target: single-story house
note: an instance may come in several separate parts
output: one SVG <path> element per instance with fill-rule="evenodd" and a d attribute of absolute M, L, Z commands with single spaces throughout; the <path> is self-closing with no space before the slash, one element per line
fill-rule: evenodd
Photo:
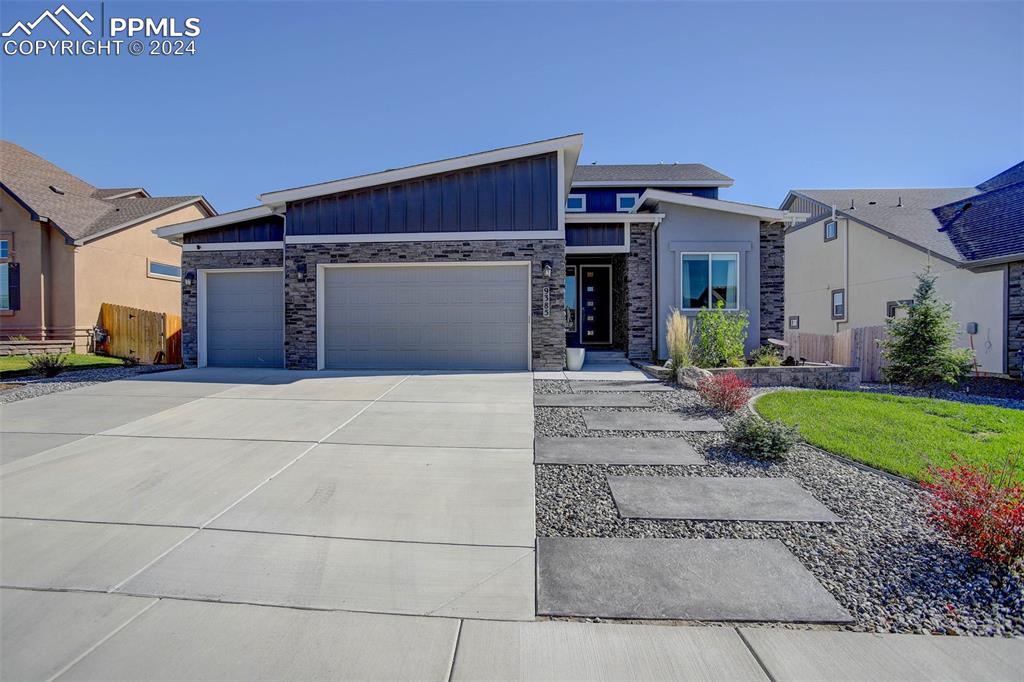
<path fill-rule="evenodd" d="M 182 245 L 183 354 L 187 364 L 303 368 L 417 368 L 562 369 L 567 345 L 619 351 L 638 361 L 666 356 L 664 320 L 672 306 L 693 313 L 720 300 L 731 310 L 747 310 L 751 322 L 750 347 L 782 332 L 782 257 L 785 211 L 718 200 L 718 190 L 733 180 L 698 163 L 577 167 L 583 135 L 573 135 L 261 195 L 259 206 L 156 230 L 157 234 Z"/>
<path fill-rule="evenodd" d="M 103 302 L 174 314 L 180 314 L 180 247 L 153 235 L 154 228 L 214 216 L 215 212 L 202 196 L 153 197 L 142 187 L 98 188 L 9 141 L 0 141 L 0 331 L 4 337 L 25 336 L 32 340 L 73 340 L 76 351 L 86 351 Z"/>
<path fill-rule="evenodd" d="M 1024 269 L 1024 162 L 973 187 L 878 189 L 792 189 L 782 203 L 781 209 L 810 214 L 810 218 L 789 228 L 786 234 L 785 292 L 787 329 L 826 334 L 850 328 L 884 324 L 912 299 L 916 284 L 915 274 L 927 267 L 938 276 L 937 288 L 941 296 L 952 303 L 954 316 L 960 327 L 959 344 L 974 349 L 980 371 L 992 374 L 1020 376 L 1021 362 L 1019 352 L 1024 342 L 1024 293 L 1021 282 Z"/>

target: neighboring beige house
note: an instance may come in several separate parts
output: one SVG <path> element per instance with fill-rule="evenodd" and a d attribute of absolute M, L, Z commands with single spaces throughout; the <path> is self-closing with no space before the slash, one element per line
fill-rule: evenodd
<path fill-rule="evenodd" d="M 955 223 L 966 212 L 980 219 L 999 221 L 998 229 L 985 228 L 990 240 L 1005 241 L 1022 230 L 1020 207 L 993 211 L 988 206 L 1018 189 L 1019 165 L 976 187 L 920 189 L 839 189 L 791 190 L 780 208 L 810 214 L 811 218 L 788 229 L 785 242 L 785 312 L 787 329 L 826 335 L 850 328 L 885 324 L 887 318 L 900 314 L 900 307 L 911 300 L 917 283 L 915 274 L 928 267 L 938 276 L 937 289 L 942 297 L 953 304 L 953 314 L 960 327 L 959 344 L 974 349 L 981 372 L 1020 375 L 1016 350 L 1020 344 L 1007 294 L 1018 275 L 1007 259 L 982 259 L 972 252 L 973 243 Z"/>
<path fill-rule="evenodd" d="M 142 188 L 99 189 L 11 142 L 0 141 L 0 264 L 0 337 L 25 336 L 31 339 L 74 339 L 76 351 L 86 351 L 103 302 L 180 315 L 180 247 L 152 234 L 159 227 L 209 217 L 216 213 L 202 196 L 152 197 Z"/>

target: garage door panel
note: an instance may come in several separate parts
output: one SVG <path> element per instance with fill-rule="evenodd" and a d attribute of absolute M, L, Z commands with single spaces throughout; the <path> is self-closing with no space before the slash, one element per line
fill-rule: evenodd
<path fill-rule="evenodd" d="M 441 266 L 327 268 L 324 277 L 324 359 L 326 367 L 525 369 L 529 364 L 529 269 L 521 265 L 473 266 Z"/>
<path fill-rule="evenodd" d="M 280 271 L 206 273 L 206 324 L 207 364 L 211 366 L 267 367 L 283 367 L 283 276 Z"/>

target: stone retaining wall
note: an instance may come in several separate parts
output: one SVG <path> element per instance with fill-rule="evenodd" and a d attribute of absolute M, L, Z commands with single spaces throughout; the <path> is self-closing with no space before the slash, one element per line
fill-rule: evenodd
<path fill-rule="evenodd" d="M 74 342 L 70 340 L 29 340 L 27 341 L 6 341 L 0 344 L 0 357 L 30 355 L 70 353 Z"/>
<path fill-rule="evenodd" d="M 751 367 L 710 369 L 712 373 L 733 372 L 756 387 L 765 386 L 787 386 L 818 389 L 839 389 L 852 390 L 858 388 L 861 382 L 861 373 L 858 367 L 805 365 L 789 367 Z"/>

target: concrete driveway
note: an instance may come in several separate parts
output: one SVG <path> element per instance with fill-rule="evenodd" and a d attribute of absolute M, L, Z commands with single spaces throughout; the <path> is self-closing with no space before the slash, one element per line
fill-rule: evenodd
<path fill-rule="evenodd" d="M 63 645 L 50 642 L 28 677 L 48 677 L 69 663 L 59 650 L 74 651 L 99 623 L 114 623 L 151 606 L 166 619 L 211 607 L 210 602 L 475 619 L 529 620 L 534 618 L 534 520 L 532 376 L 528 373 L 435 373 L 307 372 L 207 369 L 171 372 L 97 385 L 10 404 L 0 409 L 0 513 L 0 579 L 3 589 L 5 641 L 45 613 Z M 399 630 L 412 639 L 449 636 L 445 620 L 406 619 Z M 59 591 L 80 591 L 70 602 Z"/>

